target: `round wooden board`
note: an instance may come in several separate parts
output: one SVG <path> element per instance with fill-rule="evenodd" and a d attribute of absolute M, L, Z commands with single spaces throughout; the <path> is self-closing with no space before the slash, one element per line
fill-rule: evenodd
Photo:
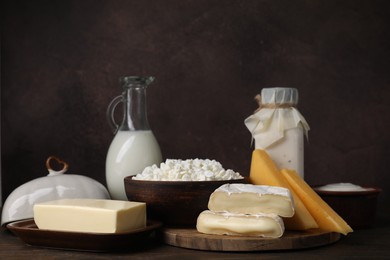
<path fill-rule="evenodd" d="M 169 228 L 165 227 L 161 231 L 160 235 L 163 242 L 169 245 L 192 249 L 215 251 L 258 251 L 281 250 L 288 250 L 309 248 L 326 245 L 336 242 L 340 239 L 340 233 L 327 232 L 316 229 L 303 232 L 286 231 L 281 238 L 272 239 L 255 237 L 239 236 L 232 236 L 210 235 L 199 233 L 196 229 L 174 228 Z"/>

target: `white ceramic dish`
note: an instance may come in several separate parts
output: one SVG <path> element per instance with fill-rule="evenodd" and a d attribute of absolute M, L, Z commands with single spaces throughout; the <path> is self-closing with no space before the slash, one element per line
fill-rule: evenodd
<path fill-rule="evenodd" d="M 9 195 L 4 204 L 3 207 L 1 222 L 1 226 L 6 226 L 7 223 L 26 219 L 33 218 L 33 206 L 35 203 L 67 198 L 80 198 L 103 199 L 110 199 L 110 196 L 106 188 L 100 183 L 86 176 L 70 174 L 62 174 L 67 171 L 68 165 L 64 162 L 55 157 L 51 156 L 47 160 L 46 164 L 49 171 L 48 176 L 38 178 L 28 182 L 18 187 Z M 49 164 L 52 159 L 63 165 L 63 169 L 59 171 L 54 171 Z"/>

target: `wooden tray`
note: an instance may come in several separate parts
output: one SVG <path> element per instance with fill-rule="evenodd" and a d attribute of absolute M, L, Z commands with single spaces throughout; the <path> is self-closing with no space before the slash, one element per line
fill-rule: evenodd
<path fill-rule="evenodd" d="M 303 232 L 286 231 L 281 238 L 274 239 L 254 237 L 209 235 L 200 233 L 195 229 L 177 228 L 169 228 L 165 227 L 159 231 L 160 240 L 169 245 L 192 249 L 216 251 L 259 251 L 282 250 L 288 250 L 309 248 L 332 244 L 340 239 L 340 233 L 327 232 L 316 229 Z"/>

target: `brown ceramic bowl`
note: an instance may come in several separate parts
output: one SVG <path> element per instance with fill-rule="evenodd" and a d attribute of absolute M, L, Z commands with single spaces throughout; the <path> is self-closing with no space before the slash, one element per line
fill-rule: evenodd
<path fill-rule="evenodd" d="M 164 225 L 175 226 L 195 226 L 198 215 L 204 210 L 208 208 L 209 197 L 213 191 L 222 185 L 228 183 L 249 183 L 247 178 L 237 180 L 219 181 L 157 181 L 135 180 L 132 179 L 133 176 L 127 176 L 124 180 L 126 194 L 129 201 L 133 201 L 146 202 L 147 206 L 147 212 L 148 218 L 162 221 Z"/>
<path fill-rule="evenodd" d="M 320 187 L 314 187 L 314 189 L 320 196 L 330 206 L 354 229 L 358 229 L 367 228 L 373 225 L 376 215 L 377 202 L 377 198 L 382 189 L 374 187 L 364 187 L 367 188 L 371 188 L 370 190 L 362 191 L 326 191 L 318 189 Z"/>

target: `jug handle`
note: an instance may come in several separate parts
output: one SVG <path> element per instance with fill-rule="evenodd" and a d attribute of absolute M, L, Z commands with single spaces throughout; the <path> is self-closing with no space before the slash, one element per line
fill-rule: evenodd
<path fill-rule="evenodd" d="M 112 130 L 114 135 L 116 134 L 119 128 L 119 124 L 116 123 L 114 117 L 115 109 L 118 104 L 122 102 L 123 102 L 123 96 L 117 96 L 111 101 L 107 109 L 107 113 L 106 114 L 108 122 Z"/>

